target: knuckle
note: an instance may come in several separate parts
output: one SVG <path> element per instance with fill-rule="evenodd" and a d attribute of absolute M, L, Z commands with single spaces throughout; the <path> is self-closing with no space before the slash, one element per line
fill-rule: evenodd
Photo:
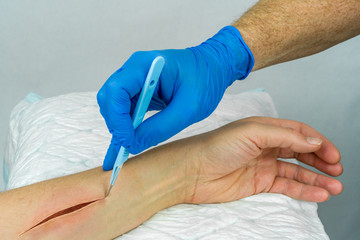
<path fill-rule="evenodd" d="M 299 130 L 300 131 L 304 130 L 305 129 L 312 128 L 310 126 L 302 122 L 298 122 Z"/>
<path fill-rule="evenodd" d="M 251 116 L 244 119 L 245 120 L 251 122 L 259 122 L 265 117 L 255 116 Z"/>
<path fill-rule="evenodd" d="M 257 122 L 249 121 L 242 122 L 242 120 L 240 120 L 235 127 L 235 130 L 240 134 L 246 136 L 247 139 L 253 143 L 256 147 L 266 145 L 266 139 L 262 137 L 260 129 L 262 126 L 263 125 Z"/>
<path fill-rule="evenodd" d="M 289 135 L 293 135 L 295 137 L 299 136 L 301 134 L 293 128 L 288 127 L 287 129 L 286 127 L 286 131 L 287 131 Z"/>
<path fill-rule="evenodd" d="M 252 132 L 258 130 L 260 128 L 260 124 L 256 122 L 252 121 L 247 121 L 249 122 L 245 122 L 244 125 L 248 130 Z"/>
<path fill-rule="evenodd" d="M 135 58 L 140 57 L 144 55 L 145 52 L 146 54 L 146 51 L 136 51 L 133 53 L 132 54 L 130 57 L 131 58 Z"/>
<path fill-rule="evenodd" d="M 106 93 L 110 96 L 107 96 L 108 99 L 116 99 L 125 97 L 126 90 L 124 88 L 124 81 L 120 79 L 117 77 L 111 77 L 113 78 L 109 78 L 106 84 L 105 89 Z"/>
<path fill-rule="evenodd" d="M 259 129 L 261 128 L 261 124 L 260 124 L 256 122 L 248 122 L 247 124 L 246 122 L 246 127 L 249 131 L 251 133 L 249 137 L 251 138 L 253 142 L 255 142 L 257 146 L 263 146 L 268 144 L 268 139 L 263 137 L 262 135 L 258 133 Z"/>
<path fill-rule="evenodd" d="M 101 88 L 97 94 L 96 99 L 97 97 L 97 101 L 100 107 L 102 107 L 102 105 L 105 101 L 106 97 L 105 96 L 104 90 L 102 89 Z"/>
<path fill-rule="evenodd" d="M 106 85 L 106 90 L 109 91 L 110 91 L 119 87 L 120 85 L 121 87 L 121 82 L 119 78 L 115 72 L 107 81 L 105 87 Z"/>
<path fill-rule="evenodd" d="M 289 147 L 294 144 L 294 143 L 299 141 L 299 140 L 304 138 L 304 136 L 295 129 L 291 128 L 286 128 L 286 130 L 288 134 L 289 135 L 285 138 L 289 140 L 290 141 L 286 141 L 284 139 L 284 145 L 285 143 L 286 142 L 288 142 L 285 144 L 289 146 L 286 147 Z"/>
<path fill-rule="evenodd" d="M 130 62 L 132 63 L 136 62 L 135 63 L 139 64 L 139 62 L 145 63 L 148 64 L 152 62 L 155 57 L 163 55 L 161 53 L 162 51 L 157 50 L 153 50 L 151 51 L 137 51 L 132 54 L 129 59 Z"/>

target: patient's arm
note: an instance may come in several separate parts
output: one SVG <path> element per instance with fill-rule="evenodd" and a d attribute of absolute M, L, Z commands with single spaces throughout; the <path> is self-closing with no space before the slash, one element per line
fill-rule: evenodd
<path fill-rule="evenodd" d="M 107 174 L 97 168 L 84 172 L 64 177 L 57 178 L 4 192 L 0 194 L 0 207 L 2 215 L 0 219 L 0 232 L 5 235 L 5 239 L 13 239 L 23 233 L 34 227 L 48 217 L 58 212 L 79 204 L 103 199 L 104 195 L 103 191 L 106 187 L 105 179 Z"/>
<path fill-rule="evenodd" d="M 186 154 L 192 154 L 189 150 L 178 144 L 176 147 L 170 144 L 129 160 L 123 167 L 109 196 L 105 198 L 105 193 L 109 185 L 111 172 L 104 172 L 101 168 L 97 168 L 76 174 L 46 181 L 13 190 L 0 194 L 0 233 L 5 234 L 5 239 L 14 239 L 18 236 L 25 239 L 111 239 L 122 234 L 139 225 L 155 213 L 164 208 L 184 201 L 185 193 L 184 178 Z M 42 223 L 47 218 L 58 212 L 80 204 L 91 202 L 89 204 L 73 212 L 53 218 Z"/>
<path fill-rule="evenodd" d="M 299 199 L 311 201 L 327 201 L 329 194 L 339 194 L 342 190 L 342 184 L 335 179 L 307 170 L 295 165 L 278 161 L 277 157 L 296 157 L 301 161 L 335 177 L 342 172 L 339 152 L 327 139 L 308 126 L 292 121 L 264 118 L 250 118 L 233 123 L 214 131 L 175 142 L 156 148 L 129 160 L 124 166 L 109 196 L 104 198 L 109 182 L 111 172 L 103 172 L 100 168 L 27 186 L 0 194 L 0 230 L 4 239 L 45 239 L 110 239 L 120 235 L 136 227 L 161 209 L 181 203 L 210 203 L 230 201 L 263 192 L 281 193 Z M 324 141 L 321 145 L 307 143 L 305 136 L 318 137 Z"/>

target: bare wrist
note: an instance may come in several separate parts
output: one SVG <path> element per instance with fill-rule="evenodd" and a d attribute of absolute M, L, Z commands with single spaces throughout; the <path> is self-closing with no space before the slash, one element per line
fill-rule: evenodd
<path fill-rule="evenodd" d="M 195 170 L 196 160 L 200 144 L 196 138 L 194 137 L 177 141 L 158 147 L 138 156 L 134 160 L 134 164 L 139 164 L 144 171 L 143 173 L 138 173 L 143 175 L 137 177 L 142 180 L 141 182 L 141 188 L 144 189 L 144 193 L 147 197 L 152 196 L 157 199 L 156 202 L 161 204 L 161 209 L 187 202 L 193 188 L 195 179 Z"/>

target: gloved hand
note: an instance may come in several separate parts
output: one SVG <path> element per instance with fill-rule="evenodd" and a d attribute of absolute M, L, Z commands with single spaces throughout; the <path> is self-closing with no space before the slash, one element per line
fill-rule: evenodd
<path fill-rule="evenodd" d="M 103 170 L 111 170 L 119 150 L 122 145 L 131 153 L 135 154 L 168 139 L 188 126 L 205 118 L 213 112 L 222 98 L 225 91 L 236 79 L 244 79 L 250 72 L 255 62 L 251 52 L 243 40 L 239 32 L 235 27 L 227 26 L 221 30 L 214 36 L 198 46 L 180 50 L 165 50 L 141 52 L 136 52 L 126 61 L 124 65 L 109 78 L 98 93 L 97 98 L 101 113 L 112 136 L 112 140 L 106 155 L 103 166 Z M 134 131 L 131 117 L 152 61 L 156 56 L 162 56 L 165 60 L 165 64 L 148 110 L 161 110 L 157 114 L 146 120 Z"/>

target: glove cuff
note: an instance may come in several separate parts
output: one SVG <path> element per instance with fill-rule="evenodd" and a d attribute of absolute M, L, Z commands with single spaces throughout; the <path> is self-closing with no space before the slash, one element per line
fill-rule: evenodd
<path fill-rule="evenodd" d="M 251 71 L 254 65 L 254 59 L 253 55 L 251 51 L 244 41 L 238 29 L 232 26 L 227 26 L 223 28 L 215 35 L 199 46 L 209 44 L 216 50 L 217 54 L 218 62 L 221 64 L 225 64 L 222 69 L 227 69 L 230 71 L 226 71 L 231 75 L 227 75 L 230 79 L 229 86 L 237 79 L 241 80 L 247 77 Z"/>
<path fill-rule="evenodd" d="M 235 68 L 234 75 L 235 79 L 242 80 L 246 78 L 250 73 L 254 65 L 254 58 L 252 52 L 243 39 L 238 29 L 232 26 L 227 26 L 219 31 L 229 32 L 228 34 L 224 33 L 227 37 L 224 42 L 227 43 L 227 47 L 232 50 L 232 52 L 235 64 Z"/>

